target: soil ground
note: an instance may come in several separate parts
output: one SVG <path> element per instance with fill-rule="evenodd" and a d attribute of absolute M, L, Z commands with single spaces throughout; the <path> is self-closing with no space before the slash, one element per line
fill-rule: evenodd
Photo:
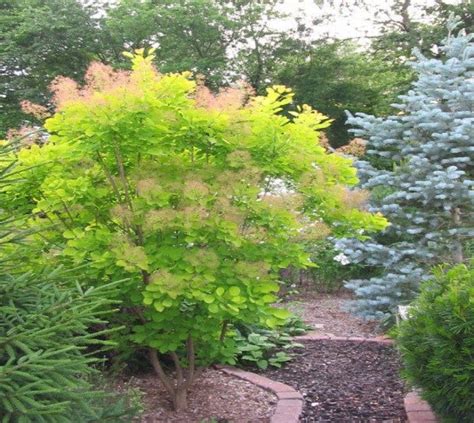
<path fill-rule="evenodd" d="M 295 349 L 293 361 L 282 369 L 272 369 L 264 373 L 267 377 L 289 384 L 305 396 L 304 412 L 300 422 L 369 423 L 397 423 L 407 421 L 403 405 L 404 386 L 398 375 L 400 366 L 396 352 L 391 346 L 368 343 L 356 343 L 348 341 L 307 341 L 304 349 Z M 145 410 L 139 421 L 143 423 L 264 423 L 269 421 L 276 404 L 276 398 L 270 393 L 249 383 L 210 369 L 196 383 L 189 397 L 189 406 L 186 412 L 175 413 L 171 409 L 167 394 L 154 374 L 133 377 L 123 382 L 120 389 L 137 388 L 144 393 L 143 399 Z M 306 292 L 280 305 L 293 311 L 318 333 L 329 335 L 371 338 L 380 335 L 375 325 L 358 318 L 346 311 L 346 305 L 350 297 L 342 292 L 336 295 Z"/>
<path fill-rule="evenodd" d="M 400 366 L 398 354 L 391 346 L 368 342 L 362 343 L 347 341 L 305 341 L 305 349 L 296 349 L 294 359 L 282 369 L 274 369 L 264 372 L 266 376 L 292 386 L 303 394 L 305 400 L 303 414 L 300 421 L 306 423 L 312 422 L 359 423 L 365 422 L 376 423 L 398 423 L 407 421 L 403 403 L 404 393 L 404 385 L 399 376 Z M 342 292 L 336 295 L 306 292 L 293 298 L 282 305 L 301 317 L 318 334 L 345 337 L 355 337 L 372 338 L 381 334 L 377 325 L 356 317 L 346 310 L 351 297 Z"/>
<path fill-rule="evenodd" d="M 154 374 L 147 374 L 133 377 L 124 381 L 116 388 L 119 392 L 132 388 L 138 389 L 144 394 L 142 399 L 145 411 L 137 421 L 144 423 L 225 423 L 229 422 L 242 423 L 268 423 L 276 405 L 276 396 L 248 382 L 227 375 L 217 370 L 210 369 L 205 371 L 196 383 L 189 395 L 188 402 L 188 410 L 180 412 L 172 411 L 168 395 L 160 382 Z"/>
<path fill-rule="evenodd" d="M 375 324 L 356 317 L 346 310 L 351 297 L 347 293 L 331 294 L 320 294 L 309 292 L 305 292 L 283 303 L 282 306 L 290 310 L 301 317 L 304 321 L 316 331 L 325 334 L 337 336 L 360 337 L 370 338 L 380 335 L 380 332 Z"/>

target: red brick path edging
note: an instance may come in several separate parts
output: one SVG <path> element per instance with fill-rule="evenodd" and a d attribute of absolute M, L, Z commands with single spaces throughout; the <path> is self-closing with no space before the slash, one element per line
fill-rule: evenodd
<path fill-rule="evenodd" d="M 277 398 L 277 403 L 275 411 L 270 420 L 271 423 L 298 423 L 303 407 L 303 398 L 301 394 L 293 388 L 285 384 L 271 380 L 263 376 L 253 373 L 230 367 L 217 366 L 218 369 L 229 375 L 231 375 L 249 382 L 275 394 Z"/>
<path fill-rule="evenodd" d="M 407 414 L 409 423 L 432 423 L 439 422 L 428 403 L 422 399 L 416 391 L 412 391 L 407 394 L 404 400 L 405 409 Z"/>
<path fill-rule="evenodd" d="M 317 341 L 322 340 L 345 341 L 349 341 L 362 343 L 369 342 L 374 342 L 385 345 L 391 345 L 394 343 L 392 339 L 381 336 L 377 337 L 370 338 L 356 337 L 345 337 L 335 336 L 328 334 L 321 334 L 317 332 L 310 332 L 304 335 L 298 336 L 297 335 L 294 339 L 298 341 Z"/>

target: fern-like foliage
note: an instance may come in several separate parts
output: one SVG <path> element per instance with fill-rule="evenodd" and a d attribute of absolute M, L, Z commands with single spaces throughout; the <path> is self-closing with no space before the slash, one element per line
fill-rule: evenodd
<path fill-rule="evenodd" d="M 0 412 L 1 422 L 65 422 L 120 421 L 124 415 L 122 404 L 114 405 L 103 392 L 94 391 L 89 378 L 95 372 L 91 366 L 97 359 L 86 351 L 92 351 L 91 345 L 107 343 L 98 339 L 103 332 L 90 332 L 91 327 L 104 327 L 104 310 L 111 310 L 110 291 L 113 285 L 83 290 L 79 284 L 74 284 L 74 273 L 60 269 L 35 273 L 21 270 L 28 251 L 28 231 L 23 230 L 23 216 L 19 214 L 12 216 L 0 208 Z M 22 176 L 15 169 L 14 151 L 16 144 L 2 144 L 0 148 L 0 196 Z M 104 407 L 110 401 L 110 406 Z"/>

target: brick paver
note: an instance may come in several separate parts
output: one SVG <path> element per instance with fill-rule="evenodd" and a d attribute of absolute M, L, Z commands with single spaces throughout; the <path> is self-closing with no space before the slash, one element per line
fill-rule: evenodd
<path fill-rule="evenodd" d="M 406 411 L 408 418 L 408 423 L 435 423 L 439 421 L 436 416 L 433 412 L 430 406 L 427 402 L 422 399 L 416 391 L 412 391 L 406 395 L 404 402 Z"/>

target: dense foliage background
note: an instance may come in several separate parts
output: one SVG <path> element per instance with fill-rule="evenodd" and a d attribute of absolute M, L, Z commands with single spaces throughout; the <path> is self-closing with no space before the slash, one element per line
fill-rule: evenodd
<path fill-rule="evenodd" d="M 463 26 L 471 33 L 473 6 L 468 0 L 454 6 L 439 0 L 433 7 L 420 6 L 421 2 L 392 0 L 389 15 L 383 7 L 374 11 L 372 2 L 343 2 L 328 9 L 321 9 L 315 1 L 316 18 L 311 25 L 296 16 L 296 26 L 290 30 L 280 28 L 273 23 L 288 16 L 277 0 L 254 1 L 244 0 L 213 0 L 157 1 L 121 0 L 110 5 L 106 2 L 69 0 L 13 0 L 0 2 L 0 61 L 1 107 L 0 134 L 31 119 L 20 110 L 20 101 L 27 100 L 49 106 L 48 86 L 57 75 L 70 77 L 80 82 L 87 67 L 93 59 L 117 67 L 129 67 L 121 54 L 122 50 L 157 47 L 155 64 L 163 72 L 192 71 L 205 77 L 207 85 L 213 89 L 226 86 L 233 81 L 243 78 L 260 94 L 270 84 L 282 83 L 295 89 L 297 103 L 307 103 L 336 121 L 329 131 L 330 142 L 336 146 L 345 144 L 350 137 L 345 126 L 344 111 L 386 114 L 397 95 L 405 91 L 411 78 L 411 72 L 404 66 L 414 46 L 430 53 L 446 34 L 445 21 L 451 10 L 463 19 Z M 353 13 L 356 8 L 369 8 L 373 19 L 367 26 L 375 29 L 378 35 L 362 41 L 358 39 L 336 40 L 318 29 L 321 24 L 340 15 Z"/>

